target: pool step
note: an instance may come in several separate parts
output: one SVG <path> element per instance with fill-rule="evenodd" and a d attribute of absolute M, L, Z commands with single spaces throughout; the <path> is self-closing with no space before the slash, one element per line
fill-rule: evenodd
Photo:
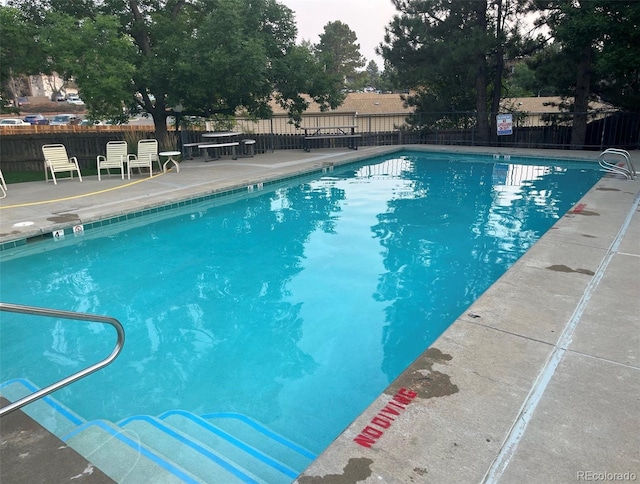
<path fill-rule="evenodd" d="M 202 415 L 202 419 L 219 429 L 232 435 L 249 445 L 261 451 L 291 468 L 301 472 L 308 467 L 315 458 L 315 454 L 267 428 L 261 424 L 243 414 L 228 412 L 219 412 Z"/>
<path fill-rule="evenodd" d="M 74 412 L 50 396 L 46 396 L 22 408 L 23 412 L 39 423 L 49 431 L 58 437 L 71 431 L 86 421 Z M 4 396 L 8 401 L 14 402 L 39 390 L 39 388 L 27 379 L 21 378 L 9 380 L 0 384 L 0 395 Z"/>
<path fill-rule="evenodd" d="M 216 482 L 233 483 L 237 482 L 279 484 L 291 483 L 316 457 L 310 452 L 242 414 L 232 413 L 207 414 L 204 418 L 183 410 L 171 410 L 156 417 L 143 415 L 129 417 L 116 424 L 104 420 L 86 421 L 49 395 L 21 409 L 117 482 L 209 483 Z M 18 379 L 0 384 L 0 393 L 11 402 L 39 389 L 27 380 Z"/>
<path fill-rule="evenodd" d="M 148 416 L 136 416 L 125 419 L 118 425 L 125 431 L 132 432 L 150 448 L 167 457 L 172 462 L 185 469 L 189 469 L 204 482 L 244 483 L 248 482 L 255 483 L 265 482 L 233 460 L 231 456 L 224 455 L 225 448 L 214 450 L 192 436 L 156 418 Z"/>
<path fill-rule="evenodd" d="M 246 469 L 251 469 L 251 472 L 259 478 L 270 483 L 287 483 L 294 479 L 308 464 L 297 470 L 274 456 L 270 450 L 279 446 L 277 442 L 268 443 L 255 441 L 251 442 L 250 433 L 244 434 L 236 434 L 230 433 L 191 413 L 179 410 L 173 410 L 160 415 L 160 419 L 164 422 L 191 436 L 210 448 L 215 449 Z"/>
<path fill-rule="evenodd" d="M 163 455 L 146 446 L 135 432 L 123 429 L 109 421 L 97 421 L 87 422 L 66 436 L 62 436 L 62 440 L 106 474 L 118 483 L 160 482 L 168 484 L 186 483 L 193 484 L 199 484 L 207 481 L 200 480 L 189 472 L 172 462 Z"/>

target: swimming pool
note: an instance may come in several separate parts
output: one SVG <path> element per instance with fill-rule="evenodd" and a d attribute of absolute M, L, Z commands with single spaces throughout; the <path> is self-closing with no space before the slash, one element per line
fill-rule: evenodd
<path fill-rule="evenodd" d="M 124 323 L 128 335 L 124 353 L 112 366 L 54 395 L 85 418 L 105 418 L 116 421 L 134 414 L 157 414 L 177 407 L 201 414 L 217 411 L 234 411 L 249 415 L 318 453 L 419 354 L 602 176 L 592 164 L 510 160 L 465 156 L 463 160 L 408 152 L 345 167 L 294 186 L 281 186 L 220 202 L 209 202 L 163 215 L 163 219 L 124 230 L 125 225 L 57 243 L 53 241 L 33 245 L 33 253 L 18 258 L 4 253 L 0 278 L 4 301 L 112 315 Z M 54 321 L 42 332 L 8 321 L 2 325 L 2 380 L 26 376 L 41 386 L 77 370 L 109 352 L 113 340 L 96 325 L 71 326 Z"/>

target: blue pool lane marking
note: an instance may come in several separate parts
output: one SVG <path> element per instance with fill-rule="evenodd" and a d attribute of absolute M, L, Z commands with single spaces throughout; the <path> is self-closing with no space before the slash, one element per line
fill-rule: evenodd
<path fill-rule="evenodd" d="M 538 376 L 526 399 L 517 419 L 510 431 L 496 458 L 482 480 L 483 483 L 493 484 L 498 483 L 513 457 L 531 419 L 540 401 L 556 370 L 563 358 L 571 342 L 576 328 L 592 295 L 599 284 L 611 260 L 617 252 L 624 235 L 628 229 L 632 218 L 640 203 L 640 192 L 638 192 L 632 206 L 627 215 L 623 224 L 584 292 L 577 306 L 562 333 L 547 362 Z"/>

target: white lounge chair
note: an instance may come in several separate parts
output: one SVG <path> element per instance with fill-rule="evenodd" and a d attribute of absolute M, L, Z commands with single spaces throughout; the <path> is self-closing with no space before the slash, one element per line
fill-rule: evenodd
<path fill-rule="evenodd" d="M 0 191 L 2 192 L 2 196 L 0 196 L 0 198 L 5 198 L 7 194 L 7 188 L 5 180 L 1 170 L 0 171 Z"/>
<path fill-rule="evenodd" d="M 97 160 L 98 180 L 101 181 L 101 170 L 107 170 L 107 174 L 111 176 L 110 169 L 115 169 L 120 170 L 122 179 L 124 180 L 125 168 L 125 162 L 127 161 L 128 153 L 127 141 L 108 141 L 106 147 L 106 155 L 98 155 Z"/>
<path fill-rule="evenodd" d="M 73 178 L 73 171 L 77 172 L 80 181 L 82 182 L 81 172 L 76 157 L 68 157 L 65 146 L 61 144 L 50 144 L 48 145 L 43 145 L 42 150 L 44 157 L 45 180 L 49 182 L 49 171 L 55 184 L 57 184 L 55 173 L 64 172 L 70 172 L 71 178 Z"/>
<path fill-rule="evenodd" d="M 149 176 L 152 177 L 153 167 L 153 162 L 156 161 L 159 165 L 158 148 L 158 142 L 154 139 L 143 139 L 138 141 L 137 150 L 137 154 L 129 154 L 127 162 L 128 176 L 130 177 L 132 168 L 136 168 L 140 169 L 145 167 L 149 169 Z"/>

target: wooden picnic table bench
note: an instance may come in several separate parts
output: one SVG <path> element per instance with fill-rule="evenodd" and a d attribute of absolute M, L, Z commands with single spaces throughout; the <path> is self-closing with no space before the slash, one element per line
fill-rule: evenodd
<path fill-rule="evenodd" d="M 348 148 L 356 150 L 358 149 L 358 141 L 361 137 L 361 134 L 355 133 L 356 125 L 346 125 L 344 126 L 326 126 L 304 127 L 304 136 L 303 147 L 304 151 L 309 152 L 313 141 L 318 140 L 344 139 L 348 139 Z"/>

